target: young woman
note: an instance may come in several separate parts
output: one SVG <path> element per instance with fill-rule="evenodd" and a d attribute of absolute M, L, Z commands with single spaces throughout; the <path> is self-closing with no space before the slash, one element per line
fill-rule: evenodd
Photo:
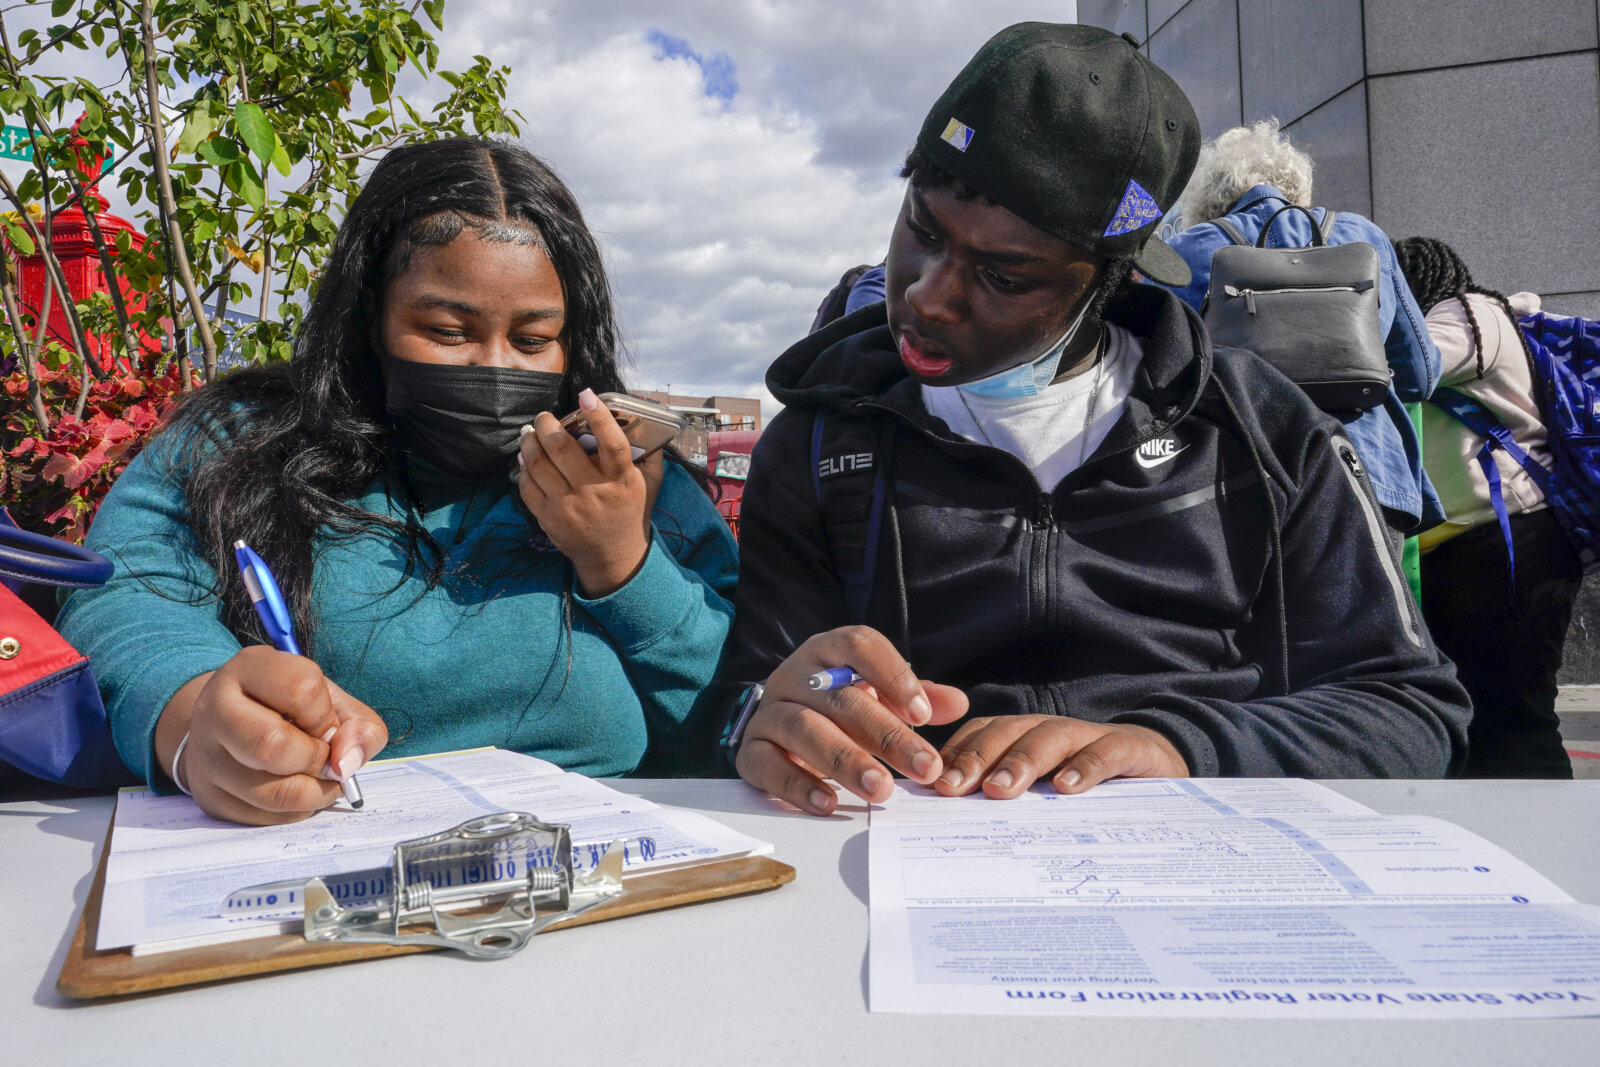
<path fill-rule="evenodd" d="M 691 772 L 710 756 L 711 730 L 701 701 L 729 624 L 737 549 L 701 486 L 675 455 L 634 463 L 625 436 L 595 394 L 621 390 L 611 298 L 599 253 L 570 192 L 544 163 L 512 144 L 449 139 L 395 150 L 377 166 L 344 221 L 288 365 L 242 369 L 195 393 L 118 481 L 97 515 L 87 542 L 118 565 L 110 583 L 67 598 L 58 626 L 95 663 L 121 756 L 157 789 L 177 784 L 213 815 L 252 824 L 300 819 L 337 798 L 342 780 L 371 758 L 493 744 L 532 753 L 582 773 Z M 241 539 L 266 559 L 285 592 L 303 657 L 267 646 L 232 551 Z M 558 416 L 582 407 L 601 447 L 592 457 L 558 426 Z"/>
<path fill-rule="evenodd" d="M 1515 564 L 1493 506 L 1488 479 L 1478 460 L 1485 439 L 1433 403 L 1423 405 L 1424 460 L 1447 512 L 1447 521 L 1421 534 L 1422 609 L 1438 646 L 1457 663 L 1458 676 L 1474 700 L 1465 777 L 1572 778 L 1573 770 L 1561 739 L 1554 705 L 1565 637 L 1582 576 L 1582 564 L 1535 481 L 1502 448 L 1492 451 L 1506 509 Z M 1546 426 L 1535 393 L 1530 356 L 1515 317 L 1540 310 L 1538 295 L 1521 292 L 1508 297 L 1475 284 L 1460 255 L 1437 238 L 1411 237 L 1396 243 L 1399 260 L 1442 358 L 1442 384 L 1479 401 L 1509 430 L 1520 447 L 1538 462 L 1551 465 Z"/>

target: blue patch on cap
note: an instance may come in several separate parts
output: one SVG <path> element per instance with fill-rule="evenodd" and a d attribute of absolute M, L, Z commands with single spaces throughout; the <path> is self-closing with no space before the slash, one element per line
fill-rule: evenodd
<path fill-rule="evenodd" d="M 1161 218 L 1163 213 L 1152 196 L 1135 181 L 1130 178 L 1123 198 L 1114 216 L 1103 235 L 1107 237 L 1119 235 L 1136 230 Z"/>

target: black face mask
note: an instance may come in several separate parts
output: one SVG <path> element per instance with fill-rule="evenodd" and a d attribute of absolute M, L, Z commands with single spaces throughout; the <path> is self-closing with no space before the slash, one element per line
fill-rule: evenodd
<path fill-rule="evenodd" d="M 555 412 L 566 376 L 559 373 L 496 367 L 415 362 L 385 355 L 382 361 L 385 374 L 386 410 L 406 451 L 445 474 L 473 480 L 506 470 L 518 448 L 520 428 L 542 411 Z"/>

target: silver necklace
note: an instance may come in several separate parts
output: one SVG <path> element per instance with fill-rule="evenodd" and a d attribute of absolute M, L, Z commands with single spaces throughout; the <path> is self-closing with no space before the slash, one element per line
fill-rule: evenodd
<path fill-rule="evenodd" d="M 1089 435 L 1094 420 L 1100 388 L 1102 384 L 1107 346 L 1105 333 L 1097 340 L 1097 349 L 1094 366 L 1095 374 L 1092 383 L 1080 440 L 1080 453 L 1077 466 L 1081 467 L 1086 460 Z M 989 447 L 997 447 L 970 404 L 963 389 L 956 387 L 957 394 L 974 425 Z"/>

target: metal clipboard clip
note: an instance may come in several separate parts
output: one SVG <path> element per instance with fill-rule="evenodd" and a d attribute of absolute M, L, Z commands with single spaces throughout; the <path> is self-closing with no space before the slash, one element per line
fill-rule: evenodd
<path fill-rule="evenodd" d="M 622 873 L 627 842 L 614 841 L 586 873 L 574 866 L 571 836 L 567 825 L 542 823 L 527 813 L 505 812 L 475 818 L 447 831 L 397 843 L 390 868 L 257 886 L 231 893 L 221 910 L 229 918 L 303 917 L 306 941 L 433 946 L 454 949 L 479 958 L 505 958 L 523 949 L 534 934 L 624 893 Z"/>

